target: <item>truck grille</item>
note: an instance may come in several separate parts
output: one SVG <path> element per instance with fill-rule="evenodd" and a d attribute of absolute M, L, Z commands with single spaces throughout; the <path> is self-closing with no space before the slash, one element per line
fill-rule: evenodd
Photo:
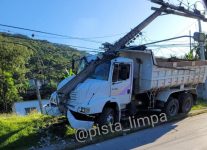
<path fill-rule="evenodd" d="M 77 92 L 76 91 L 72 91 L 70 95 L 70 100 L 75 101 L 77 98 Z"/>

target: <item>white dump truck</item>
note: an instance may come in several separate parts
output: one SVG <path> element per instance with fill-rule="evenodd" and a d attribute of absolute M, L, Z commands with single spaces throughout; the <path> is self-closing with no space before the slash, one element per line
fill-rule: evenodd
<path fill-rule="evenodd" d="M 99 54 L 99 55 L 88 57 L 82 57 L 77 74 L 62 81 L 58 86 L 57 91 L 53 93 L 50 99 L 50 103 L 44 107 L 47 114 L 56 115 L 66 115 L 71 126 L 75 128 L 91 128 L 95 122 L 102 125 L 116 122 L 136 113 L 141 110 L 151 111 L 149 110 L 163 111 L 169 116 L 176 116 L 179 112 L 186 113 L 190 111 L 192 106 L 196 101 L 196 86 L 200 83 L 205 83 L 207 72 L 207 61 L 188 61 L 156 58 L 151 50 L 147 50 L 145 46 L 132 47 L 127 45 L 135 40 L 140 35 L 142 30 L 156 18 L 162 14 L 173 14 L 207 21 L 207 18 L 201 14 L 192 12 L 184 8 L 176 7 L 172 4 L 166 3 L 162 0 L 151 0 L 152 2 L 162 6 L 159 8 L 152 8 L 156 11 L 128 33 L 113 44 L 103 43 L 105 52 Z M 201 41 L 206 39 L 202 34 L 195 34 L 194 40 Z"/>
<path fill-rule="evenodd" d="M 179 112 L 188 113 L 191 109 L 192 105 L 196 102 L 196 86 L 200 83 L 205 83 L 207 72 L 207 61 L 175 61 L 168 59 L 155 58 L 151 50 L 135 50 L 136 48 L 129 49 L 131 48 L 120 51 L 119 56 L 111 60 L 105 62 L 97 66 L 93 73 L 83 82 L 78 84 L 78 85 L 70 94 L 67 103 L 67 117 L 72 127 L 77 128 L 90 128 L 94 123 L 105 124 L 111 122 L 119 121 L 123 118 L 127 116 L 136 114 L 140 110 L 157 110 L 164 111 L 169 116 L 176 116 Z M 56 114 L 60 114 L 59 108 L 57 106 L 58 102 L 57 93 L 55 92 L 51 98 L 51 104 L 45 107 L 47 113 L 55 115 Z M 59 85 L 58 90 L 66 83 L 74 77 L 74 76 L 64 79 Z M 83 59 L 79 67 L 79 71 L 83 70 L 87 59 Z M 88 57 L 88 60 L 93 60 Z"/>

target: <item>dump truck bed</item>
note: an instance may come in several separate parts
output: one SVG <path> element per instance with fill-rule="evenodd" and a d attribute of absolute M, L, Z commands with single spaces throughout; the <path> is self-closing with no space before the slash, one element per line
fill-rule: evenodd
<path fill-rule="evenodd" d="M 204 83 L 206 79 L 207 73 L 207 61 L 183 61 L 179 62 L 157 62 L 157 65 L 154 65 L 153 68 L 151 82 L 151 87 L 152 89 L 157 88 L 161 88 L 174 86 L 181 85 L 187 85 L 191 84 L 194 85 L 200 83 Z"/>
<path fill-rule="evenodd" d="M 207 61 L 188 61 L 184 60 L 180 61 L 176 60 L 162 59 L 155 58 L 152 52 L 153 51 L 147 50 L 142 51 L 132 50 L 128 50 L 126 51 L 121 53 L 120 55 L 124 57 L 130 58 L 134 60 L 134 82 L 133 89 L 135 93 L 140 93 L 145 92 L 150 90 L 154 90 L 183 85 L 184 86 L 194 85 L 205 82 L 207 74 Z"/>

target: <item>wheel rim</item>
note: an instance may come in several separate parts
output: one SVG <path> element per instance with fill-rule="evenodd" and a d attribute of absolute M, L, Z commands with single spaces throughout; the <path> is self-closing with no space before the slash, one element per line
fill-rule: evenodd
<path fill-rule="evenodd" d="M 191 106 L 191 101 L 189 100 L 185 103 L 184 108 L 184 109 L 186 112 L 190 110 Z"/>
<path fill-rule="evenodd" d="M 106 120 L 107 122 L 107 124 L 113 124 L 114 122 L 114 118 L 112 114 L 109 114 Z"/>
<path fill-rule="evenodd" d="M 175 116 L 177 112 L 177 107 L 176 103 L 174 103 L 170 106 L 169 110 L 170 116 Z"/>

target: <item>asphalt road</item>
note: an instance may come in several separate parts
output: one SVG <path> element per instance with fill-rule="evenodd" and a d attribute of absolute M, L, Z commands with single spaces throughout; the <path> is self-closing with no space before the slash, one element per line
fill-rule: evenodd
<path fill-rule="evenodd" d="M 111 149 L 118 150 L 126 150 L 130 149 L 141 150 L 207 150 L 207 113 L 203 114 L 192 117 L 190 117 L 180 121 L 172 123 L 168 123 L 154 128 L 151 128 L 137 132 L 135 133 L 120 137 L 100 143 L 92 145 L 90 145 L 81 149 L 82 150 L 107 150 Z"/>

